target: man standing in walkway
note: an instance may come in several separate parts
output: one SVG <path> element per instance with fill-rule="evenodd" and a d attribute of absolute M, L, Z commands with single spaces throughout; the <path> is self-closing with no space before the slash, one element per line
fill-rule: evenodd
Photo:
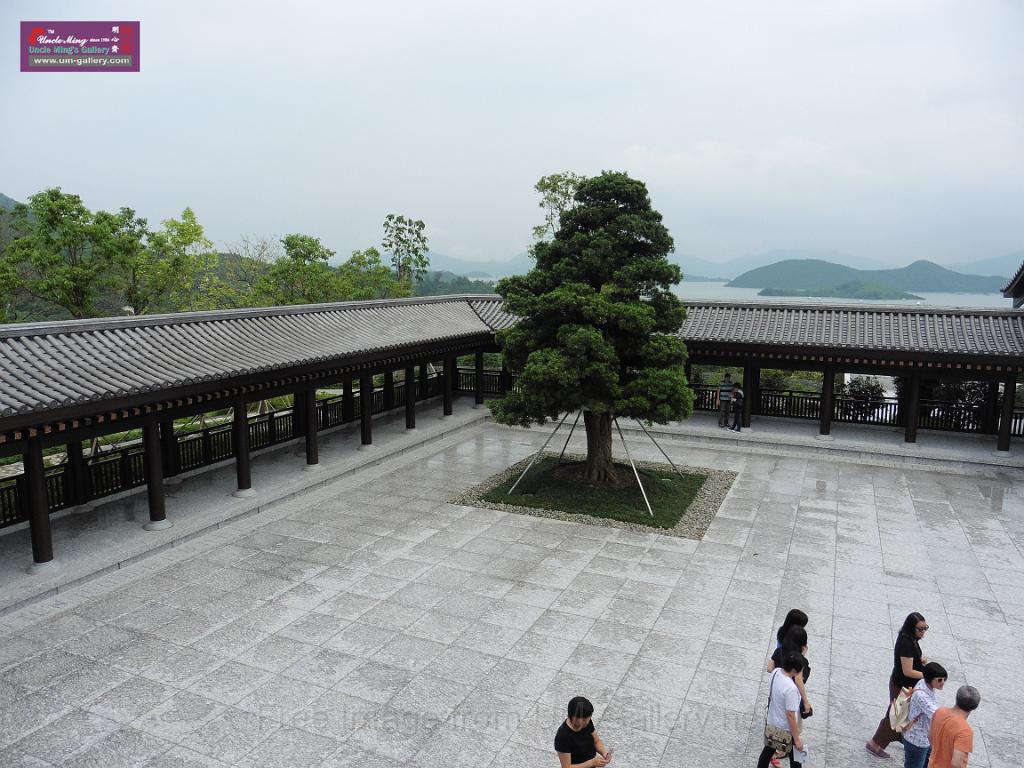
<path fill-rule="evenodd" d="M 721 428 L 729 428 L 729 413 L 733 386 L 730 373 L 726 373 L 718 387 L 716 395 L 716 404 L 719 409 L 719 419 L 718 426 Z"/>
<path fill-rule="evenodd" d="M 960 687 L 956 694 L 956 705 L 951 708 L 940 708 L 934 713 L 929 738 L 932 749 L 928 768 L 967 768 L 969 756 L 973 750 L 973 731 L 966 718 L 979 706 L 981 698 L 977 689 L 968 685 Z"/>

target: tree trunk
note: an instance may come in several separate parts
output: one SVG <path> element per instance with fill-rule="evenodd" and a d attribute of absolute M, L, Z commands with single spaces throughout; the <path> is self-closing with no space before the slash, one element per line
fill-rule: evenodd
<path fill-rule="evenodd" d="M 585 478 L 590 482 L 609 483 L 615 482 L 616 476 L 612 459 L 612 415 L 607 413 L 595 413 L 588 411 L 584 411 L 584 418 L 587 440 L 587 453 L 585 469 Z"/>

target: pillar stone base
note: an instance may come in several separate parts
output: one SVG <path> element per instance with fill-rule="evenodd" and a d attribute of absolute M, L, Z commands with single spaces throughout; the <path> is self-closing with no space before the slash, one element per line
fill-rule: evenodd
<path fill-rule="evenodd" d="M 158 521 L 151 521 L 143 525 L 143 529 L 147 531 L 162 531 L 170 528 L 174 525 L 169 519 L 165 519 Z"/>
<path fill-rule="evenodd" d="M 318 462 L 317 464 L 305 464 L 303 467 L 303 471 L 308 472 L 319 472 L 322 468 Z"/>
<path fill-rule="evenodd" d="M 256 491 L 251 488 L 245 489 L 238 489 L 232 492 L 231 496 L 238 498 L 252 498 L 257 495 Z"/>
<path fill-rule="evenodd" d="M 917 442 L 909 442 L 905 441 L 900 445 L 904 449 L 914 451 L 919 450 L 920 446 Z"/>
<path fill-rule="evenodd" d="M 996 449 L 991 454 L 1000 458 L 1008 458 L 1014 455 L 1012 450 L 1005 450 L 1005 451 Z"/>
<path fill-rule="evenodd" d="M 372 444 L 361 444 L 358 446 L 358 450 L 363 452 L 372 451 L 376 449 L 376 445 Z M 406 431 L 412 431 L 411 429 Z"/>
<path fill-rule="evenodd" d="M 820 434 L 815 436 L 815 439 L 826 442 L 834 441 L 834 436 L 830 434 Z"/>
<path fill-rule="evenodd" d="M 55 574 L 62 570 L 61 564 L 56 560 L 52 560 L 41 563 L 34 562 L 26 569 L 26 573 L 33 576 L 45 576 Z"/>

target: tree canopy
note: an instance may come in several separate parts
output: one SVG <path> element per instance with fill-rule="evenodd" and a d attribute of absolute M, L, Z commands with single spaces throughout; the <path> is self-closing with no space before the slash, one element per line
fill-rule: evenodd
<path fill-rule="evenodd" d="M 491 405 L 496 421 L 527 426 L 559 418 L 564 412 L 583 410 L 588 440 L 586 476 L 593 481 L 615 480 L 611 458 L 612 420 L 619 415 L 660 423 L 684 418 L 692 414 L 693 396 L 684 376 L 685 346 L 676 334 L 685 316 L 683 305 L 670 288 L 681 280 L 680 269 L 666 259 L 674 244 L 658 212 L 653 209 L 645 185 L 622 173 L 606 172 L 578 183 L 571 206 L 565 206 L 552 239 L 537 243 L 533 250 L 537 265 L 527 274 L 503 279 L 496 285 L 508 311 L 519 317 L 517 325 L 498 334 L 507 365 L 519 376 L 519 388 Z"/>
<path fill-rule="evenodd" d="M 52 187 L 32 196 L 28 203 L 0 209 L 0 323 L 116 315 L 387 298 L 464 290 L 465 280 L 452 276 L 427 278 L 427 242 L 424 222 L 393 214 L 386 217 L 382 246 L 353 251 L 352 257 L 338 266 L 330 264 L 335 252 L 313 235 L 295 232 L 280 239 L 257 235 L 245 236 L 225 253 L 218 252 L 194 210 L 186 206 L 179 218 L 166 219 L 156 231 L 129 206 L 114 212 L 88 210 L 80 197 Z M 391 267 L 383 261 L 381 248 L 390 254 Z"/>

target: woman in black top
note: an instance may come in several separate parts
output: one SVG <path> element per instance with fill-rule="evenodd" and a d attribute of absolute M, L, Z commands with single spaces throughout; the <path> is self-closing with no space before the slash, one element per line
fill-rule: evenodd
<path fill-rule="evenodd" d="M 560 761 L 561 768 L 602 768 L 610 763 L 612 756 L 611 751 L 606 749 L 592 722 L 593 706 L 586 698 L 578 696 L 570 700 L 568 707 L 568 717 L 557 730 L 554 741 L 554 747 Z"/>
<path fill-rule="evenodd" d="M 800 626 L 794 626 L 789 629 L 780 645 L 775 649 L 767 666 L 767 671 L 771 672 L 777 668 L 782 668 L 782 660 L 787 653 L 794 652 L 802 657 L 803 663 L 802 674 L 793 678 L 801 695 L 800 718 L 810 718 L 813 713 L 805 686 L 810 674 L 810 666 L 807 660 L 808 646 L 808 640 L 806 630 Z"/>
<path fill-rule="evenodd" d="M 892 730 L 889 718 L 891 703 L 898 695 L 902 688 L 915 686 L 918 679 L 923 679 L 923 670 L 929 659 L 923 657 L 919 643 L 928 629 L 928 625 L 922 614 L 914 612 L 907 616 L 897 637 L 894 650 L 894 664 L 889 683 L 889 693 L 890 705 L 879 724 L 874 736 L 865 746 L 867 751 L 880 758 L 888 758 L 889 754 L 884 750 L 893 740 L 902 740 L 900 735 Z"/>

